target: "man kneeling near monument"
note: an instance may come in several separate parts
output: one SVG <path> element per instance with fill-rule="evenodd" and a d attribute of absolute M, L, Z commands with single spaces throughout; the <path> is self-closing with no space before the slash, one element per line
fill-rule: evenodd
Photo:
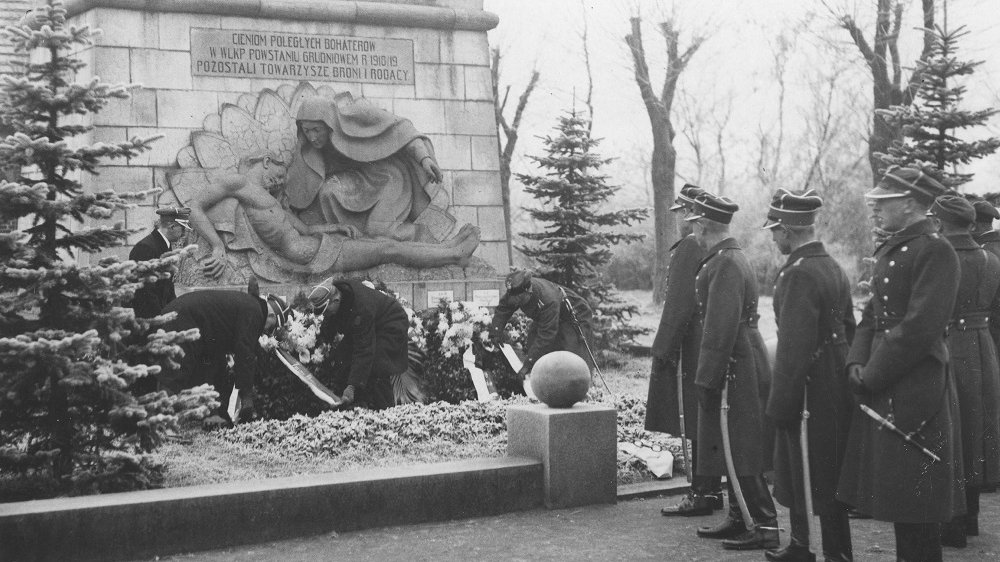
<path fill-rule="evenodd" d="M 228 420 L 227 407 L 235 384 L 242 402 L 240 418 L 248 419 L 254 416 L 254 385 L 258 369 L 259 338 L 262 334 L 271 333 L 285 322 L 288 307 L 282 298 L 272 295 L 258 297 L 243 292 L 222 290 L 203 290 L 185 293 L 164 307 L 163 314 L 174 312 L 177 316 L 162 327 L 164 331 L 181 331 L 197 328 L 201 334 L 198 340 L 181 344 L 185 354 L 177 368 L 162 370 L 159 378 L 160 388 L 173 393 L 205 383 L 212 384 L 219 394 L 220 409 L 204 421 L 207 426 L 225 424 Z M 231 353 L 234 359 L 233 377 L 229 376 L 228 357 Z"/>
<path fill-rule="evenodd" d="M 395 299 L 367 286 L 359 279 L 333 281 L 331 277 L 312 289 L 309 297 L 314 313 L 323 317 L 319 338 L 334 344 L 338 335 L 344 336 L 336 345 L 333 357 L 335 376 L 333 391 L 343 396 L 342 408 L 354 404 L 376 409 L 384 409 L 396 404 L 391 380 L 393 376 L 403 375 L 409 363 L 407 350 L 409 321 L 405 310 Z"/>

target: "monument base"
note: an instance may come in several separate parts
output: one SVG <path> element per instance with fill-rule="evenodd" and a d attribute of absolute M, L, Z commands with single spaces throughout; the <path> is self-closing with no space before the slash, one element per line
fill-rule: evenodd
<path fill-rule="evenodd" d="M 613 407 L 577 404 L 571 408 L 552 408 L 540 404 L 509 407 L 507 414 L 508 436 L 508 455 L 533 457 L 541 460 L 544 467 L 544 504 L 551 509 L 564 508 L 599 503 L 615 503 L 617 491 L 617 412 Z"/>

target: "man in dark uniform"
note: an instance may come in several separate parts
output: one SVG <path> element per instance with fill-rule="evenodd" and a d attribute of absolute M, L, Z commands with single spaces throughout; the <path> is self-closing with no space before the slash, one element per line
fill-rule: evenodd
<path fill-rule="evenodd" d="M 976 197 L 975 199 L 971 199 L 975 210 L 976 218 L 971 231 L 976 242 L 981 246 L 1000 258 L 1000 234 L 997 230 L 993 229 L 993 223 L 995 219 L 1000 219 L 1000 212 L 988 201 L 980 197 Z"/>
<path fill-rule="evenodd" d="M 951 372 L 956 386 L 960 419 L 967 513 L 944 525 L 942 532 L 942 545 L 962 548 L 966 545 L 966 536 L 978 536 L 979 492 L 985 486 L 992 486 L 1000 482 L 1000 403 L 1000 374 L 995 343 L 990 328 L 1000 326 L 1000 259 L 976 244 L 969 231 L 977 216 L 973 204 L 961 196 L 948 195 L 937 198 L 929 213 L 937 223 L 941 233 L 958 253 L 961 274 L 957 299 L 947 339 Z"/>
<path fill-rule="evenodd" d="M 561 350 L 573 352 L 583 358 L 593 371 L 593 361 L 587 350 L 587 343 L 592 342 L 592 311 L 587 301 L 573 291 L 547 280 L 533 277 L 529 271 L 517 270 L 508 275 L 506 282 L 507 291 L 500 299 L 493 316 L 490 329 L 490 339 L 499 343 L 501 332 L 516 310 L 520 309 L 533 322 L 527 335 L 527 356 L 519 375 L 523 378 L 529 374 L 535 362 L 548 353 Z M 565 300 L 570 302 L 587 342 L 585 343 L 573 321 L 572 315 Z"/>
<path fill-rule="evenodd" d="M 392 377 L 403 374 L 409 365 L 407 349 L 409 322 L 406 312 L 397 300 L 365 285 L 357 279 L 335 281 L 331 278 L 313 288 L 309 296 L 314 313 L 324 316 L 319 337 L 332 342 L 338 334 L 343 335 L 334 352 L 335 379 L 332 391 L 342 394 L 344 408 L 354 403 L 372 409 L 386 409 L 396 404 L 391 381 Z"/>
<path fill-rule="evenodd" d="M 687 183 L 682 189 L 670 211 L 678 213 L 681 238 L 672 247 L 665 290 L 663 310 L 651 351 L 653 358 L 648 393 L 645 426 L 647 430 L 681 436 L 679 417 L 680 410 L 677 383 L 677 376 L 682 377 L 683 409 L 685 432 L 691 440 L 691 466 L 685 468 L 692 477 L 690 491 L 678 504 L 661 509 L 661 514 L 667 516 L 703 516 L 722 508 L 721 477 L 696 476 L 697 426 L 698 403 L 694 379 L 699 349 L 700 330 L 695 293 L 695 277 L 697 269 L 705 255 L 705 251 L 693 236 L 692 223 L 682 219 L 690 213 L 696 195 L 704 191 L 700 188 Z"/>
<path fill-rule="evenodd" d="M 163 314 L 174 312 L 178 315 L 163 326 L 164 331 L 182 331 L 198 328 L 200 335 L 199 339 L 181 345 L 185 353 L 178 368 L 162 370 L 158 380 L 162 388 L 172 393 L 205 383 L 212 384 L 219 393 L 220 411 L 214 415 L 224 418 L 233 387 L 238 389 L 243 411 L 253 412 L 254 388 L 258 367 L 259 337 L 266 333 L 271 333 L 285 321 L 288 308 L 281 297 L 269 295 L 263 298 L 242 292 L 223 290 L 202 290 L 185 293 L 165 306 Z M 234 377 L 228 377 L 228 354 L 234 355 Z M 207 426 L 224 421 L 213 417 L 206 420 Z"/>
<path fill-rule="evenodd" d="M 845 273 L 816 238 L 814 221 L 823 200 L 812 190 L 797 195 L 780 188 L 773 196 L 765 225 L 780 252 L 789 257 L 777 275 L 773 302 L 777 327 L 777 348 L 766 413 L 777 425 L 774 498 L 790 510 L 791 541 L 786 548 L 765 553 L 768 560 L 786 562 L 813 561 L 816 555 L 810 551 L 808 517 L 805 493 L 811 493 L 813 509 L 820 517 L 824 559 L 830 561 L 849 561 L 853 559 L 850 529 L 846 506 L 834 499 L 854 405 L 844 372 L 849 344 L 855 330 L 850 284 Z M 805 491 L 803 455 L 800 438 L 804 404 L 809 414 L 807 425 L 811 490 Z"/>
<path fill-rule="evenodd" d="M 761 396 L 761 379 L 768 378 L 766 357 L 756 328 L 758 295 L 755 272 L 738 243 L 729 234 L 729 223 L 739 207 L 728 199 L 703 192 L 697 196 L 694 213 L 685 220 L 694 221 L 695 238 L 707 251 L 696 277 L 695 288 L 701 319 L 702 331 L 695 382 L 699 395 L 697 475 L 717 477 L 727 474 L 730 459 L 734 472 L 727 477 L 730 509 L 726 519 L 717 526 L 698 528 L 698 535 L 707 538 L 722 538 L 726 549 L 774 549 L 779 545 L 774 504 L 762 474 L 771 463 L 765 456 L 765 432 Z M 751 522 L 744 520 L 732 482 L 739 482 Z M 727 399 L 728 422 L 722 426 L 723 397 Z M 724 445 L 728 435 L 732 457 L 727 459 Z"/>
<path fill-rule="evenodd" d="M 873 190 L 866 193 L 875 226 L 893 234 L 875 250 L 871 298 L 866 305 L 848 356 L 848 380 L 859 401 L 941 459 L 936 461 L 858 408 L 854 412 L 837 497 L 877 520 L 894 522 L 898 560 L 941 561 L 940 524 L 964 512 L 963 468 L 956 426 L 958 418 L 954 384 L 947 371 L 948 353 L 945 338 L 959 285 L 959 262 L 954 249 L 937 231 L 925 215 L 935 198 L 945 192 L 944 187 L 924 171 L 911 168 L 891 167 Z"/>
<path fill-rule="evenodd" d="M 157 223 L 153 231 L 137 243 L 129 253 L 129 260 L 138 261 L 145 261 L 157 259 L 170 250 L 172 244 L 181 239 L 190 228 L 189 222 L 190 209 L 185 207 L 166 207 L 155 210 L 158 216 Z M 160 314 L 164 306 L 176 298 L 174 284 L 172 278 L 161 278 L 155 282 L 146 284 L 136 290 L 132 303 L 136 316 L 140 318 L 150 318 Z"/>

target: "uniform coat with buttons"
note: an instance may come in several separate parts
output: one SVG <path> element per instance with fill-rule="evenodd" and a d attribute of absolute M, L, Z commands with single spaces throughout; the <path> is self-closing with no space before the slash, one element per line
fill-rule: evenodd
<path fill-rule="evenodd" d="M 173 279 L 161 278 L 153 283 L 148 283 L 136 290 L 132 302 L 136 317 L 143 318 L 149 318 L 159 315 L 167 304 L 176 298 Z M 128 260 L 139 261 L 147 261 L 159 258 L 171 248 L 164 237 L 158 230 L 154 230 L 138 242 L 130 251 Z"/>
<path fill-rule="evenodd" d="M 847 441 L 854 403 L 844 374 L 848 348 L 855 330 L 851 287 L 842 268 L 826 251 L 821 242 L 811 242 L 794 250 L 778 274 L 773 301 L 778 339 L 770 392 L 766 413 L 770 419 L 794 425 L 778 430 L 774 462 L 775 472 L 774 498 L 785 506 L 793 506 L 796 494 L 804 494 L 799 422 L 803 406 L 804 389 L 808 388 L 808 422 L 810 475 L 815 509 L 819 512 L 834 499 Z"/>
<path fill-rule="evenodd" d="M 947 339 L 950 356 L 950 364 L 957 388 L 961 423 L 963 462 L 965 470 L 966 485 L 978 486 L 1000 482 L 1000 380 L 1000 369 L 993 335 L 1000 324 L 1000 258 L 980 247 L 969 234 L 947 235 L 948 240 L 956 250 L 961 264 L 961 279 L 952 322 Z"/>
<path fill-rule="evenodd" d="M 959 262 L 953 247 L 935 231 L 929 220 L 921 220 L 897 232 L 877 248 L 872 285 L 873 295 L 866 305 L 848 356 L 848 364 L 860 364 L 867 393 L 859 395 L 862 402 L 906 432 L 913 432 L 923 425 L 919 435 L 923 445 L 942 459 L 937 463 L 893 433 L 882 428 L 859 409 L 855 409 L 837 497 L 878 520 L 906 523 L 943 523 L 964 512 L 964 490 L 957 408 L 954 401 L 955 385 L 947 371 L 948 353 L 945 338 L 959 284 Z"/>
<path fill-rule="evenodd" d="M 704 404 L 699 406 L 697 475 L 721 476 L 726 474 L 720 418 L 720 403 L 718 394 L 729 376 L 729 432 L 735 468 L 738 476 L 756 476 L 767 470 L 771 464 L 770 453 L 773 434 L 765 435 L 761 391 L 768 385 L 769 373 L 763 342 L 756 327 L 758 295 L 753 267 L 734 239 L 728 237 L 707 251 L 707 257 L 696 278 L 696 294 L 703 326 L 695 381 L 696 385 L 711 392 L 713 397 Z"/>
<path fill-rule="evenodd" d="M 694 381 L 699 350 L 700 328 L 695 291 L 695 277 L 698 268 L 706 253 L 692 234 L 681 239 L 672 247 L 666 284 L 663 310 L 651 351 L 653 360 L 648 393 L 645 426 L 647 430 L 680 435 L 679 412 L 677 390 L 677 376 L 682 376 L 684 406 L 685 428 L 687 434 L 692 437 L 696 434 L 698 403 Z"/>

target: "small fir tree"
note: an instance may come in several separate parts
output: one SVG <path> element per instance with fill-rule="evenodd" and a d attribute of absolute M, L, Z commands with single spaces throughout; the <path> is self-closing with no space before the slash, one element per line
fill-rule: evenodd
<path fill-rule="evenodd" d="M 588 300 L 595 309 L 597 325 L 594 333 L 603 339 L 598 347 L 613 351 L 645 330 L 629 325 L 629 318 L 638 311 L 635 305 L 627 304 L 611 284 L 601 280 L 596 272 L 612 259 L 611 245 L 641 240 L 644 235 L 608 230 L 620 226 L 630 226 L 648 217 L 647 209 L 606 210 L 608 201 L 618 188 L 607 183 L 608 178 L 598 172 L 613 159 L 604 159 L 593 151 L 600 141 L 591 137 L 589 123 L 574 111 L 558 119 L 555 136 L 548 136 L 543 139 L 546 155 L 529 157 L 547 172 L 542 175 L 517 174 L 525 189 L 542 205 L 538 208 L 526 209 L 535 221 L 549 224 L 542 233 L 520 233 L 524 238 L 538 242 L 534 246 L 519 245 L 517 249 L 542 265 L 540 276 L 573 290 Z"/>
<path fill-rule="evenodd" d="M 139 336 L 143 330 L 166 320 L 137 321 L 131 309 L 123 307 L 142 282 L 152 282 L 173 270 L 181 257 L 176 253 L 141 264 L 109 258 L 84 267 L 77 262 L 78 255 L 121 244 L 128 233 L 120 226 L 87 226 L 88 220 L 107 221 L 116 211 L 133 206 L 128 200 L 149 196 L 152 191 L 127 194 L 84 192 L 77 178 L 83 173 L 96 174 L 101 159 L 132 157 L 149 148 L 150 139 L 72 147 L 67 139 L 87 132 L 91 127 L 66 122 L 102 110 L 111 99 L 129 97 L 129 87 L 104 85 L 98 79 L 73 84 L 72 77 L 86 65 L 66 53 L 90 45 L 96 34 L 87 27 L 69 26 L 61 0 L 49 0 L 49 4 L 26 15 L 19 25 L 5 29 L 17 52 L 42 54 L 43 62 L 20 64 L 18 73 L 0 76 L 0 118 L 9 135 L 0 142 L 0 164 L 8 177 L 0 183 L 0 219 L 24 228 L 0 235 L 0 476 L 0 502 L 56 495 L 133 489 L 156 486 L 160 471 L 145 457 L 180 420 L 205 416 L 216 394 L 206 386 L 173 396 L 155 392 L 136 398 L 127 388 L 139 378 L 154 375 L 161 367 L 140 362 L 140 358 L 170 360 L 179 355 L 178 343 L 197 337 L 197 331 L 155 334 L 145 344 Z"/>
<path fill-rule="evenodd" d="M 957 189 L 972 178 L 972 174 L 959 172 L 960 167 L 994 153 L 1000 146 L 1000 139 L 993 137 L 972 141 L 961 140 L 956 131 L 984 126 L 990 117 L 997 113 L 996 109 L 967 110 L 960 108 L 966 88 L 959 83 L 959 78 L 971 75 L 982 62 L 960 61 L 956 56 L 958 39 L 968 34 L 964 26 L 950 32 L 936 27 L 930 56 L 926 60 L 917 62 L 922 79 L 912 106 L 893 106 L 885 110 L 878 110 L 879 115 L 902 130 L 903 139 L 893 143 L 888 152 L 876 154 L 885 166 L 894 165 L 922 167 L 930 166 L 938 171 L 937 175 L 947 187 Z"/>

